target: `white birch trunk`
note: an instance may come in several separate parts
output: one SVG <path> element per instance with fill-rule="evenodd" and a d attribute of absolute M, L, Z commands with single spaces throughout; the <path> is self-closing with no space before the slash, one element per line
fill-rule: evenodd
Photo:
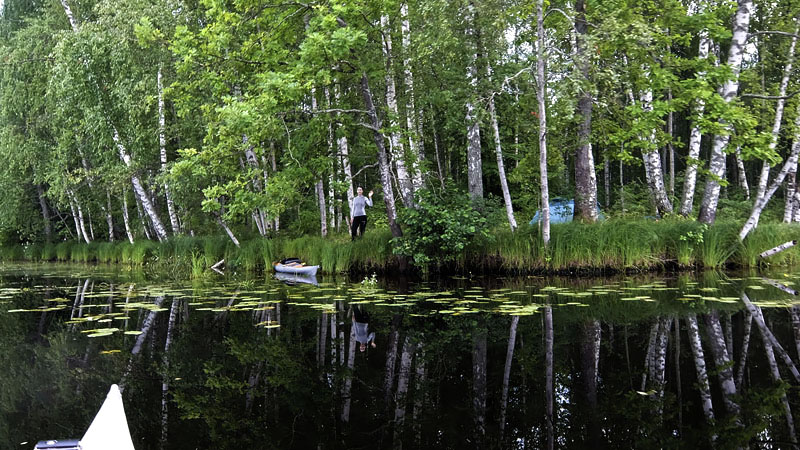
<path fill-rule="evenodd" d="M 800 27 L 796 27 L 792 37 L 783 74 L 779 88 L 778 97 L 769 147 L 770 152 L 774 152 L 777 146 L 781 128 L 784 109 L 786 92 L 792 72 L 798 33 L 800 33 Z M 767 188 L 770 169 L 769 161 L 765 159 L 762 168 L 759 180 L 757 199 L 763 197 Z"/>
<path fill-rule="evenodd" d="M 397 237 L 402 236 L 402 232 L 399 226 L 396 222 L 396 210 L 393 191 L 391 181 L 391 169 L 387 157 L 384 142 L 384 135 L 379 131 L 382 127 L 381 122 L 377 114 L 374 103 L 366 72 L 362 72 L 361 83 L 361 89 L 370 120 L 373 133 L 373 137 L 378 151 L 378 161 L 380 169 L 381 186 L 383 191 L 384 201 L 387 214 L 387 218 L 393 237 Z"/>
<path fill-rule="evenodd" d="M 705 101 L 701 99 L 696 99 L 693 109 L 695 117 L 689 136 L 687 163 L 680 213 L 683 217 L 692 214 L 697 174 L 697 162 L 699 161 L 701 140 L 702 134 L 698 124 L 702 119 L 704 112 Z M 698 60 L 704 60 L 708 58 L 711 43 L 707 29 L 704 29 L 699 32 L 698 56 Z M 705 77 L 706 73 L 702 71 L 697 73 L 697 78 L 701 79 Z"/>
<path fill-rule="evenodd" d="M 335 155 L 334 142 L 334 137 L 333 120 L 328 121 L 328 139 L 327 137 L 328 152 L 331 158 L 331 170 L 328 177 L 328 211 L 329 229 L 332 231 L 338 229 L 336 218 L 336 205 L 334 184 L 337 171 L 337 159 Z M 327 85 L 324 89 L 324 93 L 328 109 L 331 109 L 331 96 Z"/>
<path fill-rule="evenodd" d="M 797 166 L 798 160 L 798 154 L 800 154 L 800 105 L 798 105 L 798 114 L 795 123 L 796 130 L 791 152 L 782 169 L 777 175 L 767 191 L 765 191 L 764 195 L 756 199 L 752 212 L 739 234 L 739 239 L 743 241 L 750 231 L 757 226 L 760 216 L 764 208 L 776 190 L 783 182 L 790 169 Z"/>
<path fill-rule="evenodd" d="M 652 201 L 656 209 L 659 216 L 672 213 L 673 208 L 665 187 L 661 160 L 658 151 L 655 147 L 656 131 L 652 130 L 649 137 L 649 141 L 653 147 L 648 151 L 643 150 L 642 154 L 645 170 L 646 178 Z M 653 109 L 653 92 L 648 89 L 643 91 L 640 98 L 642 110 L 646 113 L 652 113 Z"/>
<path fill-rule="evenodd" d="M 707 370 L 697 321 L 695 314 L 690 314 L 686 319 L 690 346 L 694 359 L 698 383 L 697 384 L 704 413 L 706 419 L 709 423 L 713 423 L 714 419 L 713 407 Z"/>
<path fill-rule="evenodd" d="M 238 248 L 241 244 L 220 214 L 216 219 L 217 223 L 221 226 L 234 244 Z"/>
<path fill-rule="evenodd" d="M 543 21 L 543 0 L 537 0 L 537 78 L 537 95 L 539 128 L 538 133 L 539 155 L 540 193 L 542 215 L 541 224 L 542 239 L 545 247 L 549 246 L 550 234 L 550 216 L 547 159 L 547 113 L 546 108 L 545 39 Z M 549 445 L 552 449 L 552 440 Z"/>
<path fill-rule="evenodd" d="M 143 214 L 141 203 L 138 197 L 134 191 L 134 196 L 137 209 L 137 214 L 142 228 L 144 233 L 147 240 L 152 240 L 150 230 L 148 226 L 144 217 L 144 212 Z"/>
<path fill-rule="evenodd" d="M 164 175 L 167 171 L 166 166 L 167 162 L 166 139 L 165 111 L 163 93 L 162 66 L 159 65 L 157 76 L 158 104 L 159 124 L 159 142 L 160 154 L 161 170 Z M 167 207 L 173 234 L 180 234 L 180 228 L 175 208 L 170 191 L 169 185 L 165 180 L 164 185 L 164 190 Z"/>
<path fill-rule="evenodd" d="M 86 231 L 85 222 L 82 208 L 80 203 L 75 194 L 71 190 L 70 192 L 72 197 L 78 214 L 78 222 L 80 227 L 80 231 L 84 239 L 87 244 L 91 242 L 92 240 Z"/>
<path fill-rule="evenodd" d="M 110 191 L 106 188 L 106 206 L 105 210 L 106 214 L 106 220 L 108 228 L 108 232 L 109 242 L 114 242 L 114 227 L 113 218 L 111 212 L 111 200 Z"/>
<path fill-rule="evenodd" d="M 501 141 L 495 106 L 494 97 L 490 94 L 489 101 L 489 106 L 490 118 L 494 134 L 494 139 L 499 177 L 507 216 L 512 232 L 516 230 L 517 224 L 514 214 L 512 201 L 509 190 L 504 166 Z M 490 71 L 489 66 L 486 71 Z"/>
<path fill-rule="evenodd" d="M 134 238 L 130 222 L 128 211 L 127 196 L 127 192 L 123 189 L 122 196 L 122 208 L 123 220 L 127 236 L 130 244 L 134 244 Z"/>
<path fill-rule="evenodd" d="M 738 146 L 735 152 L 735 160 L 737 165 L 738 181 L 740 188 L 744 191 L 746 199 L 750 200 L 750 192 L 749 185 L 746 174 L 744 163 L 741 157 L 741 150 Z M 763 196 L 762 187 L 759 183 L 759 192 L 758 197 Z"/>
<path fill-rule="evenodd" d="M 352 202 L 355 196 L 354 192 L 352 172 L 349 156 L 349 147 L 347 138 L 343 127 L 339 124 L 339 133 L 341 136 L 337 138 L 337 144 L 339 155 L 341 159 L 342 168 L 344 173 L 347 184 L 347 193 L 346 191 L 348 205 L 352 205 Z M 334 94 L 335 100 L 338 106 L 340 99 L 340 93 L 337 85 L 334 88 Z M 348 227 L 352 219 L 352 211 L 350 211 L 348 215 Z"/>
<path fill-rule="evenodd" d="M 483 197 L 482 166 L 480 132 L 480 126 L 472 99 L 469 99 L 466 104 L 466 113 L 465 120 L 467 127 L 467 162 L 468 190 L 473 200 Z M 471 94 L 475 95 L 478 87 L 477 72 L 478 53 L 475 29 L 475 6 L 471 0 L 467 4 L 466 16 L 467 28 L 466 34 L 471 45 L 477 46 L 470 54 L 470 58 L 467 70 L 467 79 L 472 90 Z"/>
<path fill-rule="evenodd" d="M 71 212 L 73 219 L 78 241 L 84 239 L 83 235 L 81 231 L 80 224 L 78 220 L 78 217 L 73 198 L 70 195 L 69 201 Z"/>
<path fill-rule="evenodd" d="M 715 221 L 717 207 L 720 191 L 720 182 L 725 176 L 725 150 L 730 140 L 731 126 L 724 121 L 720 121 L 725 130 L 723 134 L 713 136 L 709 171 L 698 221 L 709 224 Z M 752 0 L 739 0 L 733 23 L 733 34 L 729 51 L 727 64 L 732 72 L 732 79 L 725 81 L 722 86 L 721 95 L 724 102 L 729 103 L 736 98 L 739 85 L 738 76 L 740 71 L 749 28 L 751 11 L 753 6 Z"/>
<path fill-rule="evenodd" d="M 422 160 L 422 145 L 421 123 L 417 115 L 414 92 L 414 77 L 410 57 L 411 51 L 411 37 L 410 24 L 408 14 L 408 2 L 402 2 L 400 10 L 403 59 L 404 82 L 406 89 L 406 126 L 409 133 L 409 151 L 413 159 L 412 170 L 412 178 L 413 186 L 415 191 L 421 189 L 423 184 L 423 179 L 420 164 Z"/>
<path fill-rule="evenodd" d="M 414 201 L 413 197 L 414 191 L 412 179 L 406 167 L 406 158 L 404 145 L 397 130 L 399 126 L 397 120 L 399 116 L 396 93 L 396 86 L 393 67 L 391 28 L 388 15 L 381 15 L 381 24 L 383 44 L 382 46 L 386 70 L 385 80 L 386 84 L 386 101 L 389 114 L 389 123 L 392 130 L 389 134 L 390 150 L 397 174 L 397 181 L 404 206 L 413 207 Z"/>
<path fill-rule="evenodd" d="M 789 169 L 788 177 L 785 189 L 785 203 L 783 221 L 785 223 L 791 223 L 794 217 L 795 199 L 795 195 L 797 186 L 796 179 L 797 166 L 795 165 Z"/>
<path fill-rule="evenodd" d="M 326 238 L 327 234 L 327 217 L 325 197 L 324 190 L 323 182 L 321 179 L 316 182 L 315 187 L 320 215 L 321 236 Z"/>

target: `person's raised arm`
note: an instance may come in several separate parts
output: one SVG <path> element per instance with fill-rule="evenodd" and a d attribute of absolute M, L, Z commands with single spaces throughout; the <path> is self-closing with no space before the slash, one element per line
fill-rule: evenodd
<path fill-rule="evenodd" d="M 368 193 L 368 197 L 365 200 L 366 204 L 371 207 L 373 206 L 372 197 L 374 193 L 372 190 Z"/>

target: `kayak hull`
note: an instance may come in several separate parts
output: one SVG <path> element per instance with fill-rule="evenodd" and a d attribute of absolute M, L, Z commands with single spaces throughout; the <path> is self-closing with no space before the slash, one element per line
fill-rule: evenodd
<path fill-rule="evenodd" d="M 318 265 L 314 266 L 293 266 L 285 265 L 278 263 L 276 263 L 273 265 L 276 272 L 283 273 L 303 275 L 311 277 L 315 276 L 319 267 Z"/>

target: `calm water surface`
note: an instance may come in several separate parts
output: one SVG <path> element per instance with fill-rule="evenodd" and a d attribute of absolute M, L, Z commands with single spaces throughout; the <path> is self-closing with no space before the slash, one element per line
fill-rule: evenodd
<path fill-rule="evenodd" d="M 389 278 L 372 283 L 321 276 L 317 285 L 263 278 L 235 280 L 220 277 L 191 282 L 148 281 L 142 274 L 100 267 L 53 265 L 21 266 L 0 266 L 0 448 L 31 449 L 38 439 L 81 437 L 113 383 L 120 384 L 136 449 L 409 448 L 797 448 L 793 413 L 800 411 L 797 365 L 800 348 L 800 302 L 793 291 L 800 273 L 772 273 L 767 276 L 711 273 L 656 278 L 636 277 L 601 279 L 458 277 L 421 283 Z"/>

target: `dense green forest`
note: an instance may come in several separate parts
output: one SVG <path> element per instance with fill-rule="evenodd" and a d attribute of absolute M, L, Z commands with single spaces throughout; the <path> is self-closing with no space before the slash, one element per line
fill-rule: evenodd
<path fill-rule="evenodd" d="M 465 241 L 503 231 L 534 233 L 543 249 L 550 243 L 549 198 L 574 199 L 574 219 L 585 223 L 641 217 L 695 223 L 683 240 L 719 219 L 736 223 L 739 241 L 745 239 L 765 210 L 765 221 L 800 221 L 800 191 L 795 183 L 800 139 L 800 106 L 795 61 L 800 5 L 791 0 L 777 2 L 676 0 L 571 2 L 484 0 L 270 2 L 259 0 L 5 0 L 0 21 L 0 240 L 7 245 L 71 241 L 167 241 L 173 236 L 226 235 L 237 248 L 244 238 L 313 235 L 340 242 L 349 240 L 350 206 L 358 186 L 376 193 L 367 231 L 393 235 L 392 248 L 420 263 L 461 252 Z M 534 228 L 527 224 L 540 208 L 542 221 Z"/>

